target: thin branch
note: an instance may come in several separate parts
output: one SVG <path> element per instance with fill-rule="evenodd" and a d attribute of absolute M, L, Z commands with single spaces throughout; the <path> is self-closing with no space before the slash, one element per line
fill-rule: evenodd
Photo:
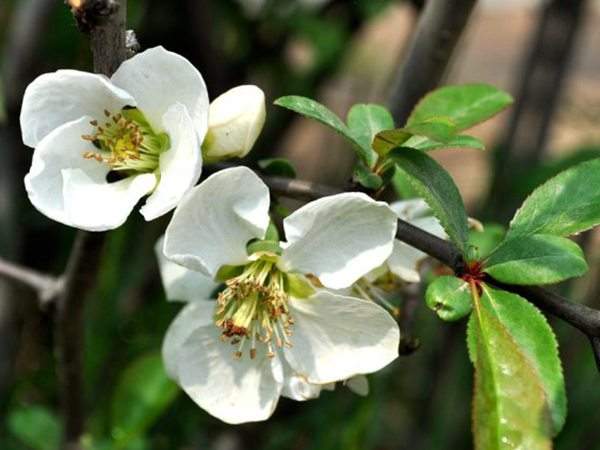
<path fill-rule="evenodd" d="M 592 340 L 594 353 L 600 362 L 600 311 L 582 304 L 572 302 L 556 293 L 540 287 L 528 286 L 519 286 L 502 283 L 488 276 L 485 281 L 495 286 L 525 297 L 541 309 L 563 320 L 584 333 Z M 464 272 L 465 262 L 460 252 L 452 243 L 439 238 L 405 221 L 399 219 L 396 237 L 401 241 L 427 254 L 448 266 L 459 276 Z M 284 181 L 278 178 L 276 183 L 271 183 L 271 177 L 262 177 L 266 184 L 280 195 L 302 199 L 313 199 L 342 192 L 336 189 L 322 185 L 291 180 Z"/>
<path fill-rule="evenodd" d="M 36 291 L 41 305 L 43 305 L 53 300 L 62 290 L 62 282 L 61 278 L 53 277 L 20 265 L 12 263 L 0 257 L 0 276 L 27 286 Z"/>
<path fill-rule="evenodd" d="M 400 124 L 405 122 L 415 104 L 428 92 L 435 88 L 440 82 L 446 70 L 457 43 L 465 27 L 477 0 L 428 0 L 418 22 L 416 33 L 397 79 L 393 83 L 389 102 L 389 106 L 396 122 Z"/>
<path fill-rule="evenodd" d="M 81 231 L 76 236 L 66 269 L 64 290 L 57 303 L 56 340 L 59 358 L 58 363 L 62 409 L 64 424 L 64 448 L 72 450 L 81 450 L 81 438 L 84 432 L 85 417 L 83 368 L 84 312 L 85 301 L 95 284 L 101 261 L 101 255 L 106 237 L 105 233 L 92 233 Z M 69 4 L 80 29 L 89 31 L 95 71 L 110 76 L 127 57 L 125 22 L 126 18 L 126 0 L 70 0 Z"/>

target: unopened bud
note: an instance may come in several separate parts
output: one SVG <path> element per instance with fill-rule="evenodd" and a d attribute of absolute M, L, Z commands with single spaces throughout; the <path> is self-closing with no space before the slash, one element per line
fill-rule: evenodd
<path fill-rule="evenodd" d="M 244 85 L 233 88 L 221 95 L 210 104 L 209 111 L 209 128 L 202 147 L 205 160 L 209 162 L 231 157 L 243 157 L 251 150 L 261 131 L 265 121 L 266 112 L 264 92 L 255 85 Z"/>

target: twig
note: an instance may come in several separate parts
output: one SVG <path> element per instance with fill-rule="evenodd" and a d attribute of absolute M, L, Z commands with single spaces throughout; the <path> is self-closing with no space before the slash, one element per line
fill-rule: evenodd
<path fill-rule="evenodd" d="M 494 155 L 494 171 L 489 193 L 490 201 L 485 203 L 496 205 L 493 212 L 495 219 L 507 220 L 522 199 L 515 195 L 511 195 L 513 175 L 521 168 L 528 168 L 536 166 L 542 158 L 545 150 L 551 124 L 556 112 L 556 107 L 566 81 L 574 54 L 576 38 L 580 32 L 582 20 L 585 16 L 586 0 L 554 0 L 542 3 L 538 23 L 517 80 L 518 85 L 516 99 L 503 139 Z"/>
<path fill-rule="evenodd" d="M 101 260 L 101 255 L 106 236 L 104 233 L 92 233 L 80 231 L 76 236 L 65 274 L 65 286 L 57 304 L 56 336 L 59 359 L 59 373 L 64 429 L 64 447 L 71 450 L 81 450 L 81 438 L 83 434 L 85 417 L 83 368 L 84 308 L 85 301 L 95 284 Z M 71 0 L 69 3 L 80 28 L 89 32 L 95 71 L 110 76 L 127 57 L 125 24 L 126 16 L 126 0 Z"/>
<path fill-rule="evenodd" d="M 456 45 L 466 25 L 471 12 L 476 4 L 476 0 L 428 0 L 418 22 L 416 33 L 397 79 L 393 82 L 389 104 L 396 123 L 403 124 L 408 117 L 412 109 L 419 99 L 438 85 L 445 72 Z"/>
<path fill-rule="evenodd" d="M 12 263 L 0 257 L 0 276 L 4 277 L 10 280 L 16 281 L 29 287 L 36 291 L 41 305 L 43 305 L 53 300 L 62 290 L 62 279 L 44 274 L 26 267 Z"/>
<path fill-rule="evenodd" d="M 549 290 L 539 287 L 513 285 L 502 283 L 488 276 L 485 281 L 498 287 L 525 297 L 544 311 L 562 319 L 588 336 L 594 344 L 593 348 L 597 361 L 600 361 L 600 311 L 582 304 L 575 303 Z M 464 272 L 465 262 L 459 250 L 451 243 L 429 233 L 409 223 L 399 219 L 396 237 L 402 241 L 438 260 L 449 267 L 459 276 Z M 280 195 L 296 198 L 307 199 L 314 199 L 341 192 L 335 189 L 310 182 L 310 188 L 304 183 L 291 180 L 285 183 L 278 179 L 277 183 L 271 184 L 271 177 L 263 177 L 265 183 Z"/>

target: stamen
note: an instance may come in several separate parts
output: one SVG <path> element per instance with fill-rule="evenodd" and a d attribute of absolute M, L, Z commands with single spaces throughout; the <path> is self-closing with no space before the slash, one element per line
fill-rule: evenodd
<path fill-rule="evenodd" d="M 91 159 L 104 163 L 110 166 L 112 170 L 147 173 L 152 172 L 158 167 L 160 154 L 169 148 L 169 137 L 164 133 L 156 134 L 139 110 L 135 108 L 130 108 L 114 114 L 104 109 L 104 114 L 108 120 L 100 127 L 98 120 L 89 121 L 96 131 L 92 134 L 86 134 L 81 136 L 83 140 L 92 142 L 98 150 L 93 152 L 88 151 L 83 154 L 84 158 Z"/>
<path fill-rule="evenodd" d="M 292 334 L 293 321 L 289 314 L 287 303 L 288 297 L 285 291 L 285 276 L 271 260 L 259 259 L 246 267 L 242 274 L 226 282 L 227 288 L 219 294 L 215 311 L 215 324 L 222 330 L 221 339 L 239 346 L 234 356 L 244 352 L 246 340 L 250 345 L 248 352 L 251 359 L 257 358 L 257 342 L 266 344 L 267 357 L 275 357 L 274 348 L 290 347 L 291 343 L 289 338 Z"/>

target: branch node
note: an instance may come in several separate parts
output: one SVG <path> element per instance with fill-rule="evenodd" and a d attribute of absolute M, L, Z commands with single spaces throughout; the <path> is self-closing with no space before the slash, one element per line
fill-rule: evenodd
<path fill-rule="evenodd" d="M 101 26 L 107 23 L 109 17 L 118 11 L 120 4 L 118 0 L 65 0 L 65 3 L 69 6 L 74 17 L 78 28 L 81 32 L 88 33 L 97 26 Z"/>

